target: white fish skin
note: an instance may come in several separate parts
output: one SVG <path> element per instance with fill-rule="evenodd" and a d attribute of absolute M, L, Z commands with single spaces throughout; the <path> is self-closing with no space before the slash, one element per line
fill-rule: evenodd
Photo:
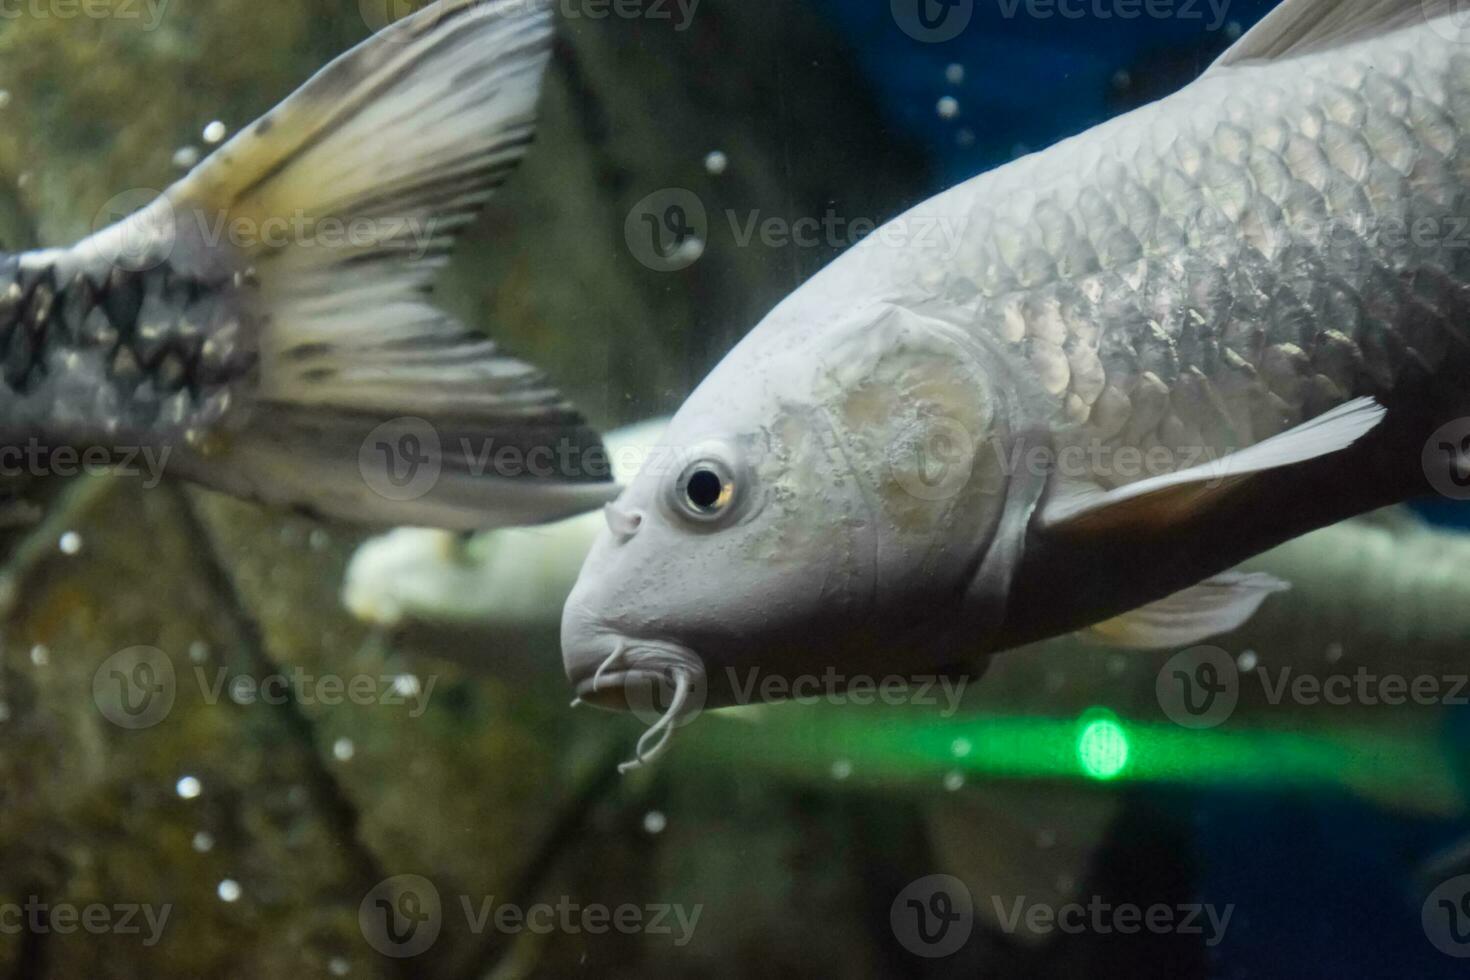
<path fill-rule="evenodd" d="M 1326 0 L 1291 0 L 1221 64 L 1183 92 L 937 196 L 885 226 L 789 296 L 717 367 L 675 416 L 667 440 L 704 464 L 676 472 L 645 471 L 614 505 L 621 530 L 597 541 L 563 615 L 563 663 L 579 694 L 615 708 L 632 681 L 701 681 L 706 705 L 729 704 L 753 676 L 921 674 L 1106 620 L 1179 592 L 1294 536 L 1425 490 L 1420 449 L 1437 426 L 1467 411 L 1470 250 L 1459 243 L 1469 225 L 1470 46 L 1449 0 L 1370 2 L 1361 18 Z M 1191 474 L 1130 499 L 1115 492 L 1167 471 Z M 1122 450 L 1156 460 L 1143 471 Z"/>

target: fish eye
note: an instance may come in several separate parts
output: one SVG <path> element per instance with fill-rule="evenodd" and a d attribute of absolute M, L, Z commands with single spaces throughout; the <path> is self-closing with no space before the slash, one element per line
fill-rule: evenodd
<path fill-rule="evenodd" d="M 737 485 L 731 467 L 716 459 L 702 458 L 685 467 L 673 487 L 673 502 L 679 513 L 690 519 L 701 522 L 710 522 L 727 515 L 736 499 Z"/>

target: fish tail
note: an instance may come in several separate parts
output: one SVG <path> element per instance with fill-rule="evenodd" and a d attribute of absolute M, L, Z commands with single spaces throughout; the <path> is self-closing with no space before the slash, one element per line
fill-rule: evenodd
<path fill-rule="evenodd" d="M 552 40 L 551 8 L 538 0 L 441 0 L 384 30 L 326 67 L 284 103 L 238 134 L 156 201 L 62 255 L 42 257 L 60 281 L 87 280 L 99 294 L 118 297 L 114 328 L 133 341 L 150 332 L 187 353 L 189 403 L 150 420 L 151 430 L 180 434 L 183 475 L 227 492 L 374 525 L 423 525 L 460 529 L 549 521 L 599 506 L 612 496 L 609 470 L 599 437 L 541 373 L 431 304 L 430 287 L 460 233 L 511 172 L 532 140 L 538 95 Z"/>

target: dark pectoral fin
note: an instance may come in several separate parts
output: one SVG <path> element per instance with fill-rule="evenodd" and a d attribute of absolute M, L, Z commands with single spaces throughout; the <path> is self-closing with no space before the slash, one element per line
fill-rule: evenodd
<path fill-rule="evenodd" d="M 1346 449 L 1381 423 L 1387 410 L 1372 398 L 1354 400 L 1277 436 L 1213 462 L 1142 481 L 1109 491 L 1100 488 L 1060 493 L 1046 503 L 1039 517 L 1042 531 L 1141 533 L 1155 534 L 1173 528 L 1183 528 L 1204 516 L 1252 479 Z"/>

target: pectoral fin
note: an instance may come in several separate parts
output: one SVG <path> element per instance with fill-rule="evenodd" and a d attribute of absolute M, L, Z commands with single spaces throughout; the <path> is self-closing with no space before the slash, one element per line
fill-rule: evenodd
<path fill-rule="evenodd" d="M 1041 514 L 1042 530 L 1129 531 L 1182 527 L 1214 508 L 1226 495 L 1254 477 L 1341 451 L 1351 446 L 1382 422 L 1387 410 L 1372 398 L 1362 398 L 1342 405 L 1284 433 L 1210 463 L 1136 482 L 1111 491 L 1093 487 L 1082 490 L 1062 490 L 1046 503 Z"/>
<path fill-rule="evenodd" d="M 1290 589 L 1289 584 L 1264 573 L 1229 572 L 1207 580 L 1190 589 L 1094 626 L 1082 633 L 1085 638 L 1105 645 L 1135 649 L 1166 649 L 1186 646 L 1237 629 L 1253 616 L 1268 596 Z"/>

